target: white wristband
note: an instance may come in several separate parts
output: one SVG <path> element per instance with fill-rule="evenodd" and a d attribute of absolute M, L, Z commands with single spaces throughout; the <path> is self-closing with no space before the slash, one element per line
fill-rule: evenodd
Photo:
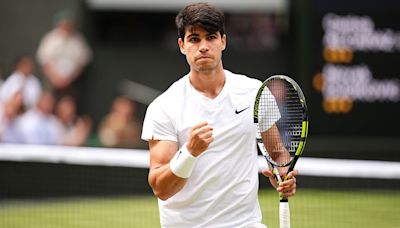
<path fill-rule="evenodd" d="M 178 151 L 172 159 L 171 158 L 170 164 L 170 168 L 173 173 L 177 176 L 183 178 L 187 178 L 191 175 L 196 159 L 188 150 L 187 148 L 187 144 L 185 143 Z"/>

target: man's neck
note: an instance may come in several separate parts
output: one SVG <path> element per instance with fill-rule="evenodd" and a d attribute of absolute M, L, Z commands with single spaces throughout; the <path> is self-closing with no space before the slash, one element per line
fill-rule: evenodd
<path fill-rule="evenodd" d="M 193 87 L 198 91 L 208 98 L 213 99 L 217 97 L 222 90 L 225 84 L 225 74 L 223 69 L 222 68 L 211 72 L 207 72 L 207 73 L 195 71 L 192 70 L 190 73 L 190 82 Z"/>

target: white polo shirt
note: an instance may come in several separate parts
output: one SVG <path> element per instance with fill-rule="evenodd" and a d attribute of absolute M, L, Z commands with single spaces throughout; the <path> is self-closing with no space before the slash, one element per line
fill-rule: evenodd
<path fill-rule="evenodd" d="M 42 92 L 42 88 L 41 84 L 39 80 L 36 76 L 32 75 L 26 76 L 22 75 L 22 73 L 16 71 L 11 75 L 10 75 L 0 88 L 0 102 L 4 103 L 11 99 L 18 91 L 22 91 L 23 103 L 27 109 L 34 107 L 38 101 L 40 97 Z"/>
<path fill-rule="evenodd" d="M 143 126 L 142 139 L 147 140 L 152 139 L 176 141 L 180 148 L 188 139 L 190 128 L 201 121 L 207 121 L 213 128 L 214 141 L 210 144 L 207 150 L 200 155 L 196 161 L 193 172 L 182 189 L 166 201 L 159 200 L 160 219 L 162 227 L 184 228 L 207 227 L 236 227 L 267 227 L 261 223 L 261 213 L 258 201 L 258 168 L 255 135 L 255 126 L 253 122 L 253 107 L 256 94 L 261 82 L 255 79 L 225 71 L 226 81 L 223 89 L 215 99 L 209 99 L 191 87 L 188 74 L 177 81 L 166 91 L 155 100 L 148 108 Z"/>

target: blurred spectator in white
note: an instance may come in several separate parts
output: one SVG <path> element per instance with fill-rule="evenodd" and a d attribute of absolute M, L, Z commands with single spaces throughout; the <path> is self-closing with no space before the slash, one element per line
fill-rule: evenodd
<path fill-rule="evenodd" d="M 42 92 L 42 87 L 40 82 L 38 78 L 31 73 L 33 73 L 34 65 L 33 61 L 31 57 L 27 55 L 23 55 L 18 57 L 15 63 L 15 70 L 4 82 L 0 88 L 0 102 L 5 103 L 14 97 L 16 93 L 21 92 L 22 96 L 22 101 L 25 109 L 29 109 L 35 106 Z"/>
<path fill-rule="evenodd" d="M 59 100 L 56 105 L 55 114 L 62 125 L 63 129 L 63 144 L 70 146 L 83 146 L 86 142 L 91 130 L 92 124 L 90 117 L 86 116 L 78 116 L 76 106 L 76 101 L 72 96 L 66 95 Z"/>
<path fill-rule="evenodd" d="M 23 109 L 22 93 L 20 91 L 15 93 L 12 97 L 4 102 L 5 103 L 0 103 L 0 142 L 9 143 L 18 143 L 22 141 L 19 134 L 17 122 L 18 116 L 22 113 Z"/>
<path fill-rule="evenodd" d="M 75 19 L 73 13 L 68 10 L 61 10 L 55 15 L 54 22 L 55 24 L 53 29 L 44 35 L 38 47 L 37 56 L 38 61 L 42 67 L 42 70 L 47 80 L 46 86 L 58 96 L 60 94 L 70 94 L 75 92 L 72 86 L 73 82 L 80 76 L 83 70 L 91 60 L 92 55 L 92 51 L 83 35 L 75 29 Z"/>
<path fill-rule="evenodd" d="M 108 147 L 129 148 L 146 148 L 147 144 L 141 140 L 140 135 L 141 135 L 142 123 L 138 121 L 135 115 L 136 113 L 136 103 L 128 98 L 123 96 L 118 96 L 120 97 L 115 98 L 111 106 L 111 110 L 105 117 L 100 124 L 99 129 L 99 137 L 100 141 L 103 145 Z"/>
<path fill-rule="evenodd" d="M 63 132 L 61 124 L 53 113 L 53 110 L 55 102 L 54 96 L 48 91 L 44 91 L 41 96 L 35 108 L 30 109 L 23 114 L 21 116 L 17 121 L 18 127 L 21 139 L 21 143 L 34 144 L 45 144 L 54 145 L 63 143 Z"/>

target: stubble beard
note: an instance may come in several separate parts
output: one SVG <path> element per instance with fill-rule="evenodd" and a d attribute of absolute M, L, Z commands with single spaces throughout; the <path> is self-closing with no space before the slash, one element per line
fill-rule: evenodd
<path fill-rule="evenodd" d="M 198 66 L 197 69 L 198 72 L 204 74 L 209 74 L 216 70 L 218 68 L 219 62 L 211 62 L 213 63 L 203 64 Z"/>

